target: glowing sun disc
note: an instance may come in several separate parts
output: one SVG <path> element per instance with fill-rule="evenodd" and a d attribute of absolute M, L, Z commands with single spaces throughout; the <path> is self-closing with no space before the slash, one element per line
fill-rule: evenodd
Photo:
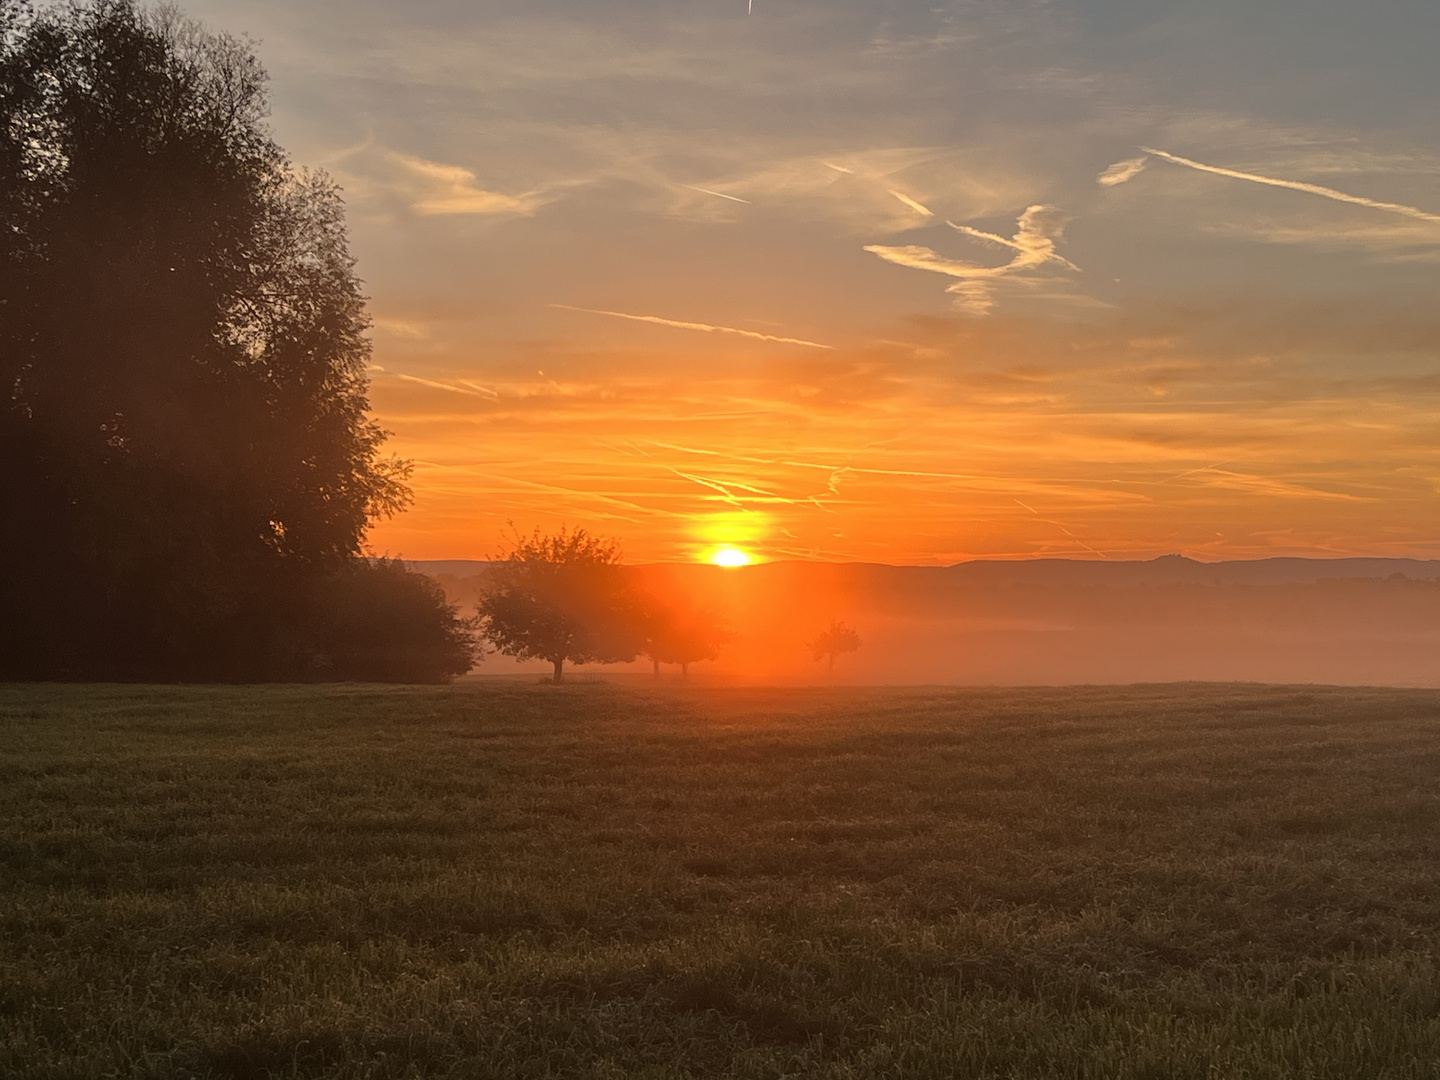
<path fill-rule="evenodd" d="M 713 564 L 724 567 L 739 567 L 747 565 L 751 562 L 751 557 L 743 551 L 730 545 L 725 545 L 716 549 L 712 554 L 710 560 Z"/>

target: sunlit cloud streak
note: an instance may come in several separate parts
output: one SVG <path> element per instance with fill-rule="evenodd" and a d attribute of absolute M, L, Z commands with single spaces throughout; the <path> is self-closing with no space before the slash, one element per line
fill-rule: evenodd
<path fill-rule="evenodd" d="M 1028 504 L 1017 498 L 1015 502 L 1030 513 L 1048 524 L 1054 525 L 1078 546 L 1104 560 L 1108 560 L 1109 556 L 1104 552 L 1093 547 L 1082 540 L 1062 523 L 1046 518 Z"/>
<path fill-rule="evenodd" d="M 789 344 L 831 351 L 835 346 L 802 339 L 773 335 L 737 328 L 697 322 L 676 320 L 650 315 L 639 315 L 600 309 L 592 309 L 570 305 L 552 303 L 546 306 L 558 309 L 601 315 L 681 329 L 712 333 L 731 334 L 768 342 Z"/>
<path fill-rule="evenodd" d="M 1011 262 L 998 267 L 983 267 L 967 261 L 949 258 L 921 245 L 866 245 L 865 250 L 898 265 L 947 275 L 959 279 L 945 290 L 955 297 L 954 306 L 967 314 L 981 316 L 988 314 L 995 304 L 993 284 L 1000 279 L 1056 261 L 1072 269 L 1078 269 L 1055 252 L 1055 239 L 1060 236 L 1067 218 L 1058 208 L 1037 204 L 1027 208 L 1019 218 L 1017 233 L 1010 239 L 948 222 L 956 230 L 986 242 L 999 244 L 1017 252 Z"/>
<path fill-rule="evenodd" d="M 535 209 L 537 198 L 532 194 L 515 197 L 479 187 L 476 174 L 465 168 L 390 151 L 389 156 L 404 167 L 423 186 L 423 190 L 412 204 L 412 209 L 422 216 L 463 215 L 525 214 Z"/>
<path fill-rule="evenodd" d="M 1108 187 L 1125 183 L 1141 172 L 1147 167 L 1148 157 L 1142 156 L 1116 162 L 1105 169 L 1096 179 L 1097 184 Z"/>
<path fill-rule="evenodd" d="M 976 239 L 1020 252 L 1022 257 L 1016 260 L 1021 269 L 1041 265 L 1047 261 L 1053 261 L 1078 273 L 1080 268 L 1055 252 L 1054 238 L 1060 234 L 1058 225 L 1051 234 L 1045 233 L 1031 217 L 1030 211 L 1046 211 L 1054 208 L 1031 207 L 1020 220 L 1020 231 L 1014 239 L 1009 239 L 948 220 L 946 224 L 957 231 Z"/>
<path fill-rule="evenodd" d="M 500 396 L 495 390 L 466 379 L 457 379 L 457 382 L 493 400 L 498 400 Z"/>
<path fill-rule="evenodd" d="M 891 189 L 887 189 L 892 196 L 908 207 L 924 216 L 929 217 L 934 216 L 933 211 L 917 201 L 901 192 Z"/>
<path fill-rule="evenodd" d="M 734 481 L 722 481 L 696 474 L 688 473 L 667 465 L 666 470 L 681 478 L 716 492 L 718 496 L 708 496 L 707 498 L 718 499 L 739 509 L 749 511 L 745 503 L 795 505 L 796 500 L 785 498 L 759 488 Z M 736 491 L 745 492 L 737 496 Z"/>
<path fill-rule="evenodd" d="M 495 393 L 469 383 L 463 386 L 424 378 L 404 373 L 393 372 L 387 373 L 399 379 L 409 382 L 462 395 L 486 397 L 493 399 L 499 396 Z M 462 382 L 466 380 L 456 380 Z"/>
<path fill-rule="evenodd" d="M 721 192 L 694 185 L 683 185 L 691 190 L 697 191 L 705 194 L 732 201 L 748 205 L 751 205 L 751 201 Z"/>
<path fill-rule="evenodd" d="M 1440 214 L 1431 213 L 1412 206 L 1381 201 L 1350 194 L 1316 184 L 1268 177 L 1207 164 L 1149 147 L 1141 147 L 1146 153 L 1185 167 L 1230 178 L 1316 195 L 1336 201 L 1401 215 L 1440 226 Z"/>
<path fill-rule="evenodd" d="M 1351 493 L 1328 490 L 1311 485 L 1301 484 L 1211 467 L 1194 470 L 1187 475 L 1193 484 L 1232 489 L 1276 499 L 1326 500 L 1353 503 L 1375 502 L 1375 497 L 1356 495 Z"/>

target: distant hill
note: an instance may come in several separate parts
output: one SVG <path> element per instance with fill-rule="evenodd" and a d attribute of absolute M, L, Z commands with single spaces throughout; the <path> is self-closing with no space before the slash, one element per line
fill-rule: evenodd
<path fill-rule="evenodd" d="M 1177 554 L 1146 560 L 1086 560 L 1053 558 L 1022 560 L 974 560 L 943 567 L 907 566 L 861 563 L 824 563 L 787 561 L 759 564 L 745 569 L 753 573 L 768 567 L 792 567 L 803 576 L 805 567 L 827 567 L 860 577 L 891 575 L 937 580 L 943 577 L 980 584 L 1013 584 L 1057 586 L 1155 584 L 1275 584 L 1306 583 L 1332 579 L 1377 579 L 1397 574 L 1416 580 L 1440 580 L 1440 561 L 1399 558 L 1314 558 L 1282 557 L 1254 560 L 1202 562 Z M 482 573 L 493 563 L 482 560 L 408 560 L 410 568 L 432 576 L 468 577 Z M 703 564 L 651 564 L 658 566 L 694 566 L 704 570 Z"/>
<path fill-rule="evenodd" d="M 1440 561 L 1392 558 L 1310 558 L 1280 557 L 1257 560 L 1202 562 L 1176 554 L 1143 561 L 1047 559 L 1003 561 L 977 560 L 953 565 L 948 571 L 979 581 L 1055 585 L 1194 584 L 1232 584 L 1263 585 L 1316 582 L 1321 580 L 1386 578 L 1396 574 L 1419 580 L 1440 580 Z"/>
<path fill-rule="evenodd" d="M 406 565 L 412 570 L 436 577 L 444 575 L 464 578 L 478 574 L 493 564 L 489 561 L 477 560 L 406 560 Z"/>

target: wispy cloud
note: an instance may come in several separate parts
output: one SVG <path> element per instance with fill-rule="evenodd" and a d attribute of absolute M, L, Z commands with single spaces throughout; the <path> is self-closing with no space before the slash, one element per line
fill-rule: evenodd
<path fill-rule="evenodd" d="M 376 317 L 373 321 L 373 325 L 376 330 L 402 338 L 416 340 L 427 338 L 428 330 L 424 323 L 410 320 L 393 319 Z"/>
<path fill-rule="evenodd" d="M 1142 156 L 1116 162 L 1108 167 L 1096 178 L 1096 182 L 1103 186 L 1114 186 L 1125 183 L 1141 172 L 1147 167 L 1148 157 Z"/>
<path fill-rule="evenodd" d="M 721 192 L 694 185 L 684 185 L 686 188 L 723 199 L 745 204 L 750 205 L 751 201 Z"/>
<path fill-rule="evenodd" d="M 512 196 L 480 188 L 475 173 L 462 167 L 395 153 L 396 159 L 424 184 L 424 191 L 411 207 L 418 213 L 424 215 L 476 214 L 481 215 L 513 213 L 518 214 L 528 213 L 534 207 L 534 196 Z"/>
<path fill-rule="evenodd" d="M 527 215 L 556 196 L 535 190 L 516 195 L 486 189 L 471 169 L 397 151 L 368 143 L 344 153 L 336 164 L 348 188 L 373 199 L 397 200 L 411 212 L 421 216 L 469 215 L 478 216 Z"/>
<path fill-rule="evenodd" d="M 924 216 L 929 217 L 934 216 L 932 211 L 921 203 L 899 191 L 891 189 L 887 189 L 892 196 L 908 207 Z"/>
<path fill-rule="evenodd" d="M 1188 168 L 1230 178 L 1312 194 L 1336 201 L 1396 214 L 1433 224 L 1440 225 L 1440 214 L 1432 213 L 1409 205 L 1380 201 L 1305 182 L 1281 179 L 1239 171 L 1203 163 L 1154 148 L 1142 147 L 1145 153 Z"/>
<path fill-rule="evenodd" d="M 1296 245 L 1325 250 L 1362 249 L 1377 263 L 1440 262 L 1440 238 L 1434 228 L 1425 223 L 1390 215 L 1383 218 L 1378 215 L 1362 220 L 1348 216 L 1321 223 L 1264 217 L 1257 220 L 1232 220 L 1208 223 L 1201 227 L 1207 233 L 1280 245 Z"/>
<path fill-rule="evenodd" d="M 717 492 L 718 496 L 706 497 L 713 500 L 717 498 L 742 510 L 748 510 L 747 503 L 789 505 L 795 505 L 797 500 L 784 497 L 764 489 L 730 479 L 724 481 L 676 469 L 672 466 L 665 465 L 665 470 L 681 478 Z"/>
<path fill-rule="evenodd" d="M 606 316 L 682 329 L 712 333 L 730 334 L 770 342 L 797 345 L 812 348 L 831 350 L 834 346 L 802 339 L 773 335 L 737 328 L 690 321 L 677 320 L 651 315 L 639 315 L 599 309 L 593 309 L 557 303 L 546 305 L 553 308 Z"/>
<path fill-rule="evenodd" d="M 896 265 L 943 274 L 958 279 L 945 290 L 954 296 L 954 307 L 968 314 L 984 317 L 993 308 L 995 301 L 993 285 L 999 280 L 1055 261 L 1071 269 L 1079 269 L 1055 252 L 1055 241 L 1062 233 L 1067 217 L 1056 208 L 1037 204 L 1028 207 L 1020 217 L 1016 234 L 1009 239 L 951 222 L 946 223 L 965 235 L 1014 250 L 1016 254 L 1009 263 L 996 267 L 986 267 L 944 256 L 927 247 L 916 245 L 889 246 L 868 244 L 864 249 Z"/>
<path fill-rule="evenodd" d="M 1024 269 L 1051 261 L 1078 272 L 1080 268 L 1055 252 L 1055 239 L 1059 236 L 1065 221 L 1064 217 L 1052 207 L 1030 207 L 1019 221 L 1019 230 L 1013 240 L 950 221 L 945 224 L 965 235 L 1019 252 L 1020 256 L 1011 264 L 1017 269 Z M 1045 214 L 1051 215 L 1050 220 L 1042 220 Z"/>
<path fill-rule="evenodd" d="M 498 400 L 500 396 L 498 392 L 490 388 L 467 379 L 457 379 L 457 382 L 493 400 Z"/>
<path fill-rule="evenodd" d="M 493 391 L 464 380 L 457 380 L 465 385 L 458 385 L 424 378 L 403 373 L 388 373 L 401 380 L 462 395 L 484 397 L 496 399 L 499 395 Z"/>
<path fill-rule="evenodd" d="M 1274 499 L 1320 500 L 1350 503 L 1367 503 L 1376 501 L 1374 497 L 1323 489 L 1311 484 L 1304 484 L 1277 478 L 1209 467 L 1195 470 L 1188 474 L 1191 483 L 1199 485 L 1239 491 Z"/>
<path fill-rule="evenodd" d="M 1045 517 L 1038 511 L 1016 497 L 1015 502 L 1030 513 L 1043 521 L 1056 527 L 1081 548 L 1092 553 L 1103 559 L 1109 559 L 1108 555 L 1086 543 L 1062 523 Z"/>

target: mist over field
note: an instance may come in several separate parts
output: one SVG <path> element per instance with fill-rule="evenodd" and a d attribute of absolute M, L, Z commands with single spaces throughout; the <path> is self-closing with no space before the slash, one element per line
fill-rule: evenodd
<path fill-rule="evenodd" d="M 695 665 L 694 676 L 726 680 L 825 680 L 861 684 L 1046 684 L 1156 682 L 1194 680 L 1440 686 L 1440 561 L 1374 558 L 1332 559 L 1283 558 L 1203 563 L 1176 555 L 1145 561 L 976 561 L 945 567 L 779 562 L 737 568 L 661 563 L 629 568 L 643 592 L 660 597 L 679 597 L 717 613 L 733 634 L 716 661 Z M 437 579 L 463 614 L 472 608 L 488 564 L 458 560 L 411 563 Z M 805 646 L 834 617 L 857 629 L 863 645 L 828 671 Z M 491 655 L 475 671 L 482 676 L 542 668 Z M 579 671 L 649 671 L 645 660 L 635 664 L 581 667 Z"/>

